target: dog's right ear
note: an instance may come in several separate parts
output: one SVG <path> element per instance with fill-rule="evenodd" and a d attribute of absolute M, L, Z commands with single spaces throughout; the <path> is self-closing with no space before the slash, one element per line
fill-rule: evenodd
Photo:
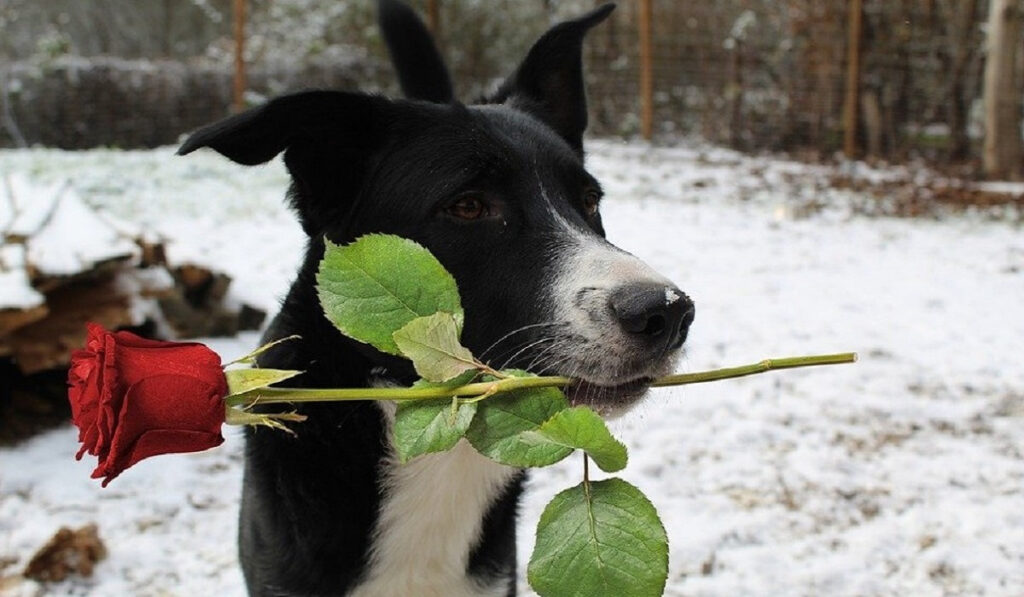
<path fill-rule="evenodd" d="M 387 130 L 398 108 L 395 103 L 383 97 L 334 91 L 311 91 L 281 97 L 255 108 L 207 126 L 193 133 L 177 151 L 180 156 L 204 147 L 211 148 L 237 163 L 248 165 L 262 164 L 282 153 L 293 182 L 291 200 L 307 233 L 319 234 L 326 223 L 333 221 L 348 207 L 361 185 L 369 158 L 387 137 Z"/>
<path fill-rule="evenodd" d="M 426 25 L 409 6 L 399 0 L 378 0 L 378 22 L 404 95 L 409 98 L 439 103 L 449 103 L 454 101 L 453 85 L 444 61 Z"/>

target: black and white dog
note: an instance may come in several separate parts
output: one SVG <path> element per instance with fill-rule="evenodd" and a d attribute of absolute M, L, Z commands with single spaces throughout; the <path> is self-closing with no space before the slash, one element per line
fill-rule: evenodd
<path fill-rule="evenodd" d="M 344 244 L 366 233 L 389 233 L 411 238 L 430 249 L 457 280 L 465 311 L 464 344 L 496 367 L 512 366 L 579 379 L 567 393 L 572 401 L 607 411 L 626 407 L 642 396 L 650 379 L 668 371 L 685 338 L 695 309 L 684 293 L 645 264 L 606 242 L 600 214 L 601 186 L 584 168 L 582 138 L 587 122 L 580 47 L 587 31 L 610 15 L 610 5 L 552 28 L 535 44 L 517 70 L 485 104 L 466 106 L 453 101 L 448 76 L 438 56 L 426 56 L 422 72 L 396 57 L 408 101 L 345 92 L 313 91 L 283 97 L 195 132 L 181 148 L 182 155 L 206 146 L 243 165 L 261 164 L 281 153 L 293 181 L 288 196 L 309 238 L 305 261 L 265 339 L 297 335 L 302 339 L 279 345 L 260 360 L 263 366 L 306 371 L 288 384 L 309 387 L 354 387 L 385 383 L 410 384 L 416 377 L 409 363 L 343 337 L 323 316 L 314 286 L 325 238 Z M 463 441 L 448 453 L 424 456 L 402 466 L 394 459 L 390 435 L 394 405 L 360 402 L 304 405 L 298 409 L 308 416 L 295 435 L 259 430 L 248 431 L 240 525 L 240 556 L 250 595 L 339 595 L 389 597 L 514 596 L 516 579 L 516 511 L 525 473 L 484 459 Z M 386 2 L 395 18 L 404 19 L 400 3 Z"/>

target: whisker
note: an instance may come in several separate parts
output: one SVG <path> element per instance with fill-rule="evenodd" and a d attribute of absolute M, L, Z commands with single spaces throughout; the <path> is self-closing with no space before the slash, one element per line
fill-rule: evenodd
<path fill-rule="evenodd" d="M 556 341 L 537 353 L 525 367 L 527 371 L 535 372 L 544 367 L 538 367 L 538 363 L 542 363 L 546 360 L 550 360 L 549 357 L 557 359 L 565 359 L 565 356 L 556 352 L 560 347 L 559 343 Z"/>
<path fill-rule="evenodd" d="M 520 355 L 530 349 L 543 343 L 553 341 L 555 338 L 551 336 L 545 336 L 541 338 L 525 345 L 503 361 L 503 363 L 500 368 L 505 368 Z"/>
<path fill-rule="evenodd" d="M 561 347 L 556 344 L 545 350 L 543 354 L 538 355 L 526 368 L 531 371 L 554 371 L 563 375 L 572 376 L 572 372 L 563 370 L 559 371 L 564 363 L 570 362 L 571 356 L 556 350 Z"/>
<path fill-rule="evenodd" d="M 524 350 L 528 349 L 540 342 L 544 342 L 549 340 L 552 336 L 543 336 L 539 338 L 528 338 L 521 342 L 514 344 L 507 349 L 493 355 L 490 361 L 495 363 L 502 362 L 506 365 L 513 360 Z"/>
<path fill-rule="evenodd" d="M 562 322 L 552 321 L 532 324 L 529 324 L 513 330 L 500 337 L 484 350 L 478 357 L 479 359 L 483 360 L 487 354 L 502 342 L 514 335 L 529 330 L 541 327 L 551 327 L 561 325 L 566 325 Z"/>

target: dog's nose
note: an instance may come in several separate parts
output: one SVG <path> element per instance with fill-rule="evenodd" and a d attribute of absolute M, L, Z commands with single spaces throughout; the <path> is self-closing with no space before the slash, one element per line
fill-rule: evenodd
<path fill-rule="evenodd" d="M 695 306 L 691 299 L 675 286 L 645 283 L 622 286 L 612 292 L 609 300 L 610 306 L 620 324 L 625 331 L 669 349 L 679 348 L 684 342 L 695 315 Z"/>

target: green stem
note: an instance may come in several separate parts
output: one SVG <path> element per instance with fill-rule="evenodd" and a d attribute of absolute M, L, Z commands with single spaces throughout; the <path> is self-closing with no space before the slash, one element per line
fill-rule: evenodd
<path fill-rule="evenodd" d="M 312 389 L 267 387 L 245 394 L 230 397 L 225 401 L 231 406 L 255 403 L 265 404 L 375 400 L 421 400 L 457 397 L 473 397 L 488 393 L 499 393 L 519 389 L 543 387 L 561 387 L 569 384 L 572 380 L 566 377 L 508 377 L 495 381 L 474 383 L 456 387 L 400 388 Z M 259 397 L 253 398 L 256 393 Z"/>
<path fill-rule="evenodd" d="M 734 367 L 684 374 L 675 374 L 660 378 L 651 383 L 651 387 L 657 387 L 703 383 L 722 379 L 742 377 L 774 370 L 826 365 L 853 363 L 858 359 L 856 353 L 840 353 L 835 354 L 768 359 L 752 364 Z"/>
<path fill-rule="evenodd" d="M 539 377 L 508 377 L 494 381 L 473 383 L 457 387 L 325 389 L 285 388 L 269 387 L 230 397 L 226 401 L 229 406 L 261 404 L 348 401 L 379 400 L 421 400 L 458 397 L 474 397 L 489 393 L 494 394 L 518 389 L 548 387 L 565 387 L 573 382 L 572 378 L 555 376 Z M 656 387 L 692 384 L 757 374 L 772 370 L 849 363 L 857 361 L 857 353 L 840 353 L 836 354 L 770 359 L 743 366 L 667 376 L 655 380 L 649 385 Z"/>

